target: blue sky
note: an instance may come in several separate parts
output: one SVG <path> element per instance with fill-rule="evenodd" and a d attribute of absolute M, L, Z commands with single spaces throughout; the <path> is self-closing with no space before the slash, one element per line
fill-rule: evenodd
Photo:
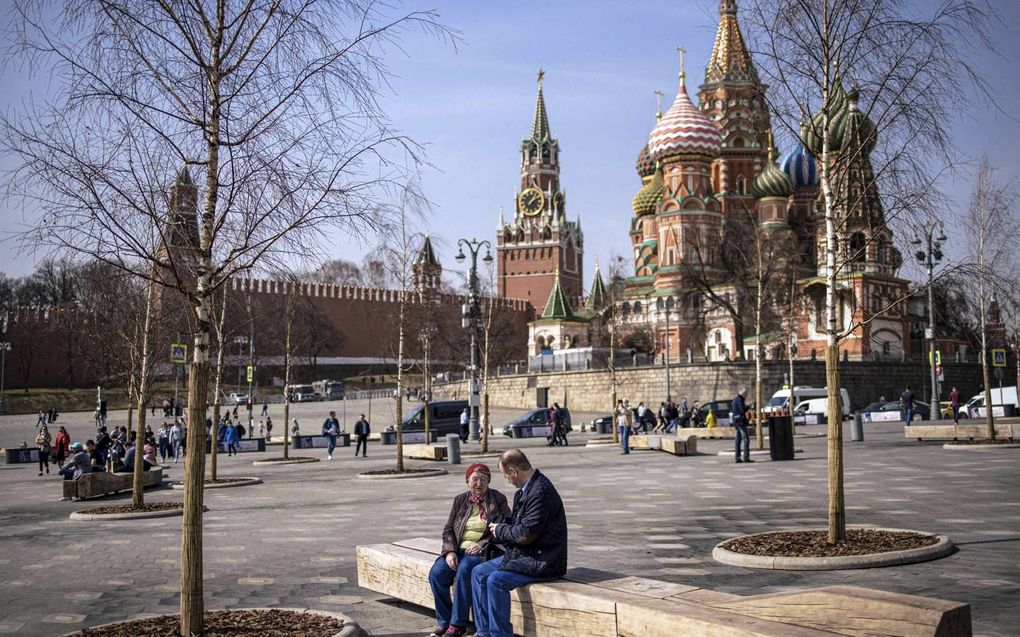
<path fill-rule="evenodd" d="M 628 255 L 631 200 L 640 184 L 633 167 L 654 123 L 655 89 L 665 92 L 665 108 L 675 96 L 679 63 L 675 48 L 682 44 L 687 50 L 688 85 L 693 91 L 702 78 L 715 35 L 718 3 L 713 0 L 542 2 L 530 0 L 483 2 L 461 0 L 435 2 L 444 23 L 461 32 L 464 41 L 455 49 L 414 32 L 404 37 L 404 53 L 394 52 L 386 59 L 395 77 L 382 102 L 397 128 L 426 145 L 431 168 L 424 169 L 421 185 L 435 206 L 426 224 L 445 269 L 459 269 L 453 258 L 458 237 L 493 238 L 501 205 L 510 218 L 518 182 L 520 141 L 529 131 L 535 97 L 537 69 L 544 68 L 546 101 L 551 128 L 561 147 L 561 184 L 567 195 L 568 217 L 581 216 L 585 237 L 586 283 L 597 255 L 604 262 L 612 254 Z M 1020 178 L 1020 41 L 1008 32 L 1020 28 L 1020 3 L 1010 0 L 991 0 L 1004 19 L 994 33 L 1002 48 L 999 56 L 987 52 L 978 60 L 992 81 L 1001 112 L 980 100 L 960 105 L 958 120 L 948 123 L 962 149 L 974 160 L 987 152 L 1003 180 L 1015 182 Z M 8 108 L 45 89 L 45 80 L 29 81 L 22 73 L 4 70 L 0 107 Z M 19 276 L 32 270 L 36 256 L 18 253 L 9 239 L 0 244 L 0 271 Z M 348 259 L 361 258 L 369 243 L 336 235 L 326 251 Z M 966 175 L 944 184 L 961 209 L 966 208 L 971 186 Z M 0 206 L 0 225 L 4 238 L 27 217 L 20 211 Z M 951 229 L 950 254 L 960 254 L 965 242 Z"/>

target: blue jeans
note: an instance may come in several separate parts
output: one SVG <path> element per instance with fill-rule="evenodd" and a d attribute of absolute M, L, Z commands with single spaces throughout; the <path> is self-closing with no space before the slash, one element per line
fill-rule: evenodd
<path fill-rule="evenodd" d="M 327 435 L 327 451 L 328 455 L 332 455 L 336 445 L 337 436 Z"/>
<path fill-rule="evenodd" d="M 679 423 L 678 419 L 670 419 L 665 429 L 667 433 L 673 433 L 677 428 Z"/>
<path fill-rule="evenodd" d="M 472 583 L 471 574 L 474 567 L 483 562 L 483 558 L 479 556 L 466 555 L 464 550 L 458 550 L 458 567 L 456 571 L 449 568 L 444 556 L 439 556 L 434 563 L 429 574 L 429 583 L 434 597 L 437 625 L 441 627 L 457 626 L 462 628 L 467 626 L 472 597 Z M 450 589 L 456 581 L 451 602 Z"/>
<path fill-rule="evenodd" d="M 550 581 L 557 578 L 540 578 L 498 569 L 503 557 L 498 557 L 478 565 L 472 572 L 472 580 L 473 606 L 477 637 L 514 637 L 510 619 L 510 590 L 535 582 Z"/>
<path fill-rule="evenodd" d="M 744 451 L 743 449 L 743 459 L 746 460 L 750 458 L 749 437 L 749 432 L 746 424 L 733 425 L 735 426 L 735 454 L 737 459 L 741 459 L 741 445 L 743 440 Z"/>
<path fill-rule="evenodd" d="M 622 449 L 624 454 L 629 454 L 629 446 L 630 428 L 625 425 L 618 425 L 619 433 Z"/>
<path fill-rule="evenodd" d="M 913 411 L 913 407 L 906 407 L 904 410 L 904 415 L 905 421 L 908 425 L 912 423 Z"/>

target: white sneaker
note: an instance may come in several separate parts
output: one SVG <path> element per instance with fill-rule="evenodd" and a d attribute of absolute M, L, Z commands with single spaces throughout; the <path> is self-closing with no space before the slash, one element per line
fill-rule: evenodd
<path fill-rule="evenodd" d="M 327 458 L 328 460 L 332 460 L 333 459 L 332 455 L 328 455 Z"/>

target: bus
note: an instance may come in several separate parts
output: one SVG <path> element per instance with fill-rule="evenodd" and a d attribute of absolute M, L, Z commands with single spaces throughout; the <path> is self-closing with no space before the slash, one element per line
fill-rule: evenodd
<path fill-rule="evenodd" d="M 319 400 L 312 385 L 289 385 L 287 391 L 291 402 L 311 402 Z"/>
<path fill-rule="evenodd" d="M 343 381 L 327 380 L 316 381 L 312 384 L 314 392 L 318 394 L 320 400 L 339 400 L 344 398 L 345 394 L 345 387 Z"/>

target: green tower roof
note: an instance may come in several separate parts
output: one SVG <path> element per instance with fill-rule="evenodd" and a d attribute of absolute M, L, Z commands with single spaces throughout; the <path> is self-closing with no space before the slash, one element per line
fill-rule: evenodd
<path fill-rule="evenodd" d="M 559 276 L 559 271 L 557 268 L 555 282 L 551 291 L 541 318 L 544 319 L 551 319 L 572 320 L 574 316 L 561 286 Z"/>
<path fill-rule="evenodd" d="M 605 304 L 607 296 L 603 280 L 601 276 L 597 261 L 596 260 L 594 278 L 587 300 L 586 299 L 585 308 L 591 310 L 599 310 Z"/>

